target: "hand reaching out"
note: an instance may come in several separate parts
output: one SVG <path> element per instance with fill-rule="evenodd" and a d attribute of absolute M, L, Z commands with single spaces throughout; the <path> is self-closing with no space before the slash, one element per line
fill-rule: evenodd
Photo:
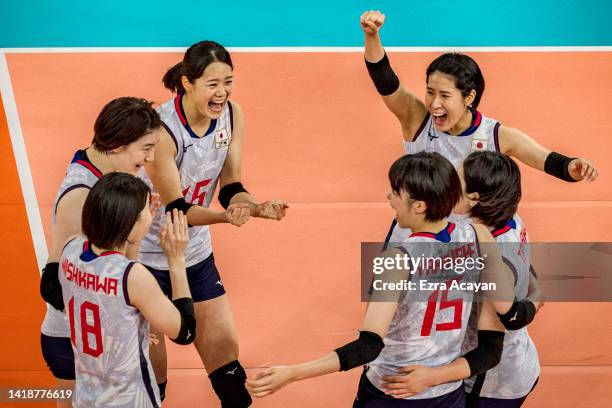
<path fill-rule="evenodd" d="M 287 385 L 293 381 L 293 369 L 289 366 L 276 366 L 267 369 L 257 374 L 253 380 L 247 379 L 246 383 L 246 387 L 250 394 L 259 398 L 264 397 L 273 393 Z"/>
<path fill-rule="evenodd" d="M 255 217 L 267 219 L 280 220 L 285 217 L 286 211 L 289 207 L 286 201 L 282 200 L 273 200 L 254 205 L 251 209 L 251 215 Z"/>

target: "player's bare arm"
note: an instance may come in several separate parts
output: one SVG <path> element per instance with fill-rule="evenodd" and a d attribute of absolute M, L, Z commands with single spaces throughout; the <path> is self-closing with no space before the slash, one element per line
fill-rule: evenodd
<path fill-rule="evenodd" d="M 221 201 L 224 194 L 238 184 L 244 189 L 241 183 L 241 172 L 242 150 L 244 135 L 244 116 L 242 108 L 235 102 L 231 102 L 234 114 L 234 124 L 232 140 L 230 143 L 224 165 L 219 176 L 220 184 L 220 191 L 219 196 Z M 269 219 L 280 220 L 286 215 L 286 211 L 289 207 L 285 200 L 274 200 L 258 203 L 255 199 L 249 192 L 245 191 L 234 190 L 228 194 L 233 194 L 229 200 L 229 205 L 228 209 L 232 208 L 232 217 L 238 220 L 250 216 Z"/>
<path fill-rule="evenodd" d="M 427 114 L 427 109 L 421 100 L 402 86 L 392 70 L 378 33 L 384 24 L 386 16 L 378 11 L 366 11 L 361 15 L 360 20 L 361 27 L 364 32 L 365 56 L 366 64 L 371 77 L 386 106 L 399 120 L 402 130 L 402 134 L 405 140 L 411 141 Z"/>
<path fill-rule="evenodd" d="M 176 165 L 175 158 L 177 153 L 176 146 L 168 132 L 164 130 L 156 150 L 155 156 L 155 160 L 147 164 L 146 169 L 147 173 L 160 195 L 161 201 L 165 206 L 177 200 L 184 199 L 180 186 L 180 178 L 178 169 Z M 229 222 L 228 217 L 225 211 L 215 211 L 196 205 L 192 205 L 187 212 L 189 224 L 194 225 L 206 225 Z"/>
<path fill-rule="evenodd" d="M 546 171 L 546 163 L 552 152 L 538 143 L 526 134 L 518 129 L 501 126 L 499 133 L 500 149 L 503 153 L 514 157 L 533 168 L 542 171 Z M 582 158 L 568 159 L 564 167 L 568 170 L 566 171 L 573 181 L 595 181 L 598 176 L 598 171 L 596 167 L 590 160 Z"/>

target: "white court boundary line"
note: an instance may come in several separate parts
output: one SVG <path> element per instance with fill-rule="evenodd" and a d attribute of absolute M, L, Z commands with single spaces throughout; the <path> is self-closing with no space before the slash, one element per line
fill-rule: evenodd
<path fill-rule="evenodd" d="M 393 52 L 513 52 L 612 52 L 612 46 L 511 46 L 507 47 L 493 46 L 491 47 L 385 47 L 386 51 Z M 49 53 L 130 53 L 185 52 L 188 47 L 56 47 L 38 48 L 0 48 L 0 53 L 28 54 Z M 350 53 L 363 52 L 363 47 L 306 47 L 228 47 L 228 51 L 233 52 L 256 53 Z"/>
<path fill-rule="evenodd" d="M 26 149 L 16 103 L 11 83 L 10 75 L 6 58 L 4 53 L 0 53 L 0 92 L 4 105 L 11 142 L 16 163 L 23 197 L 25 203 L 26 211 L 38 266 L 40 272 L 47 261 L 48 252 L 41 217 Z"/>

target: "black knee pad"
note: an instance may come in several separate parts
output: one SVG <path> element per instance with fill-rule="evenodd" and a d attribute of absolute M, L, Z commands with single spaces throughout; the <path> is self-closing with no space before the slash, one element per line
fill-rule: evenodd
<path fill-rule="evenodd" d="M 167 380 L 162 383 L 159 383 L 157 384 L 159 389 L 160 399 L 163 402 L 166 396 L 165 391 L 166 391 L 167 381 Z"/>
<path fill-rule="evenodd" d="M 246 374 L 243 368 L 237 360 L 235 360 L 219 368 L 210 374 L 209 378 L 215 391 L 221 402 L 221 408 L 246 408 L 250 406 L 252 402 L 251 398 L 245 387 Z"/>

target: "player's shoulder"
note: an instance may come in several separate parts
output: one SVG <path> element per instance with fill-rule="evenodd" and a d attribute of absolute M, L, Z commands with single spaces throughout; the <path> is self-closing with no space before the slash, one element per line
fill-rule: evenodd
<path fill-rule="evenodd" d="M 132 301 L 139 299 L 152 291 L 157 282 L 149 270 L 142 264 L 138 262 L 131 262 L 125 271 L 128 274 L 127 279 L 123 278 L 126 283 L 129 296 Z"/>
<path fill-rule="evenodd" d="M 75 214 L 79 215 L 90 191 L 90 187 L 85 185 L 77 185 L 72 188 L 64 192 L 57 200 L 55 211 L 57 217 L 61 217 L 65 215 L 69 217 Z"/>
<path fill-rule="evenodd" d="M 163 103 L 156 108 L 162 119 L 166 118 L 172 115 L 176 114 L 176 110 L 175 106 L 177 97 L 176 95 L 174 96 Z"/>
<path fill-rule="evenodd" d="M 479 241 L 482 242 L 495 242 L 495 240 L 492 235 L 488 228 L 483 224 L 477 223 L 471 223 L 473 224 L 469 224 L 474 230 Z"/>
<path fill-rule="evenodd" d="M 238 111 L 241 115 L 243 112 L 242 107 L 239 103 L 234 100 L 228 100 L 228 106 L 233 112 L 235 115 Z"/>
<path fill-rule="evenodd" d="M 140 280 L 146 280 L 150 277 L 152 277 L 151 273 L 142 263 L 138 262 L 131 261 L 128 269 L 129 273 L 129 279 Z"/>

